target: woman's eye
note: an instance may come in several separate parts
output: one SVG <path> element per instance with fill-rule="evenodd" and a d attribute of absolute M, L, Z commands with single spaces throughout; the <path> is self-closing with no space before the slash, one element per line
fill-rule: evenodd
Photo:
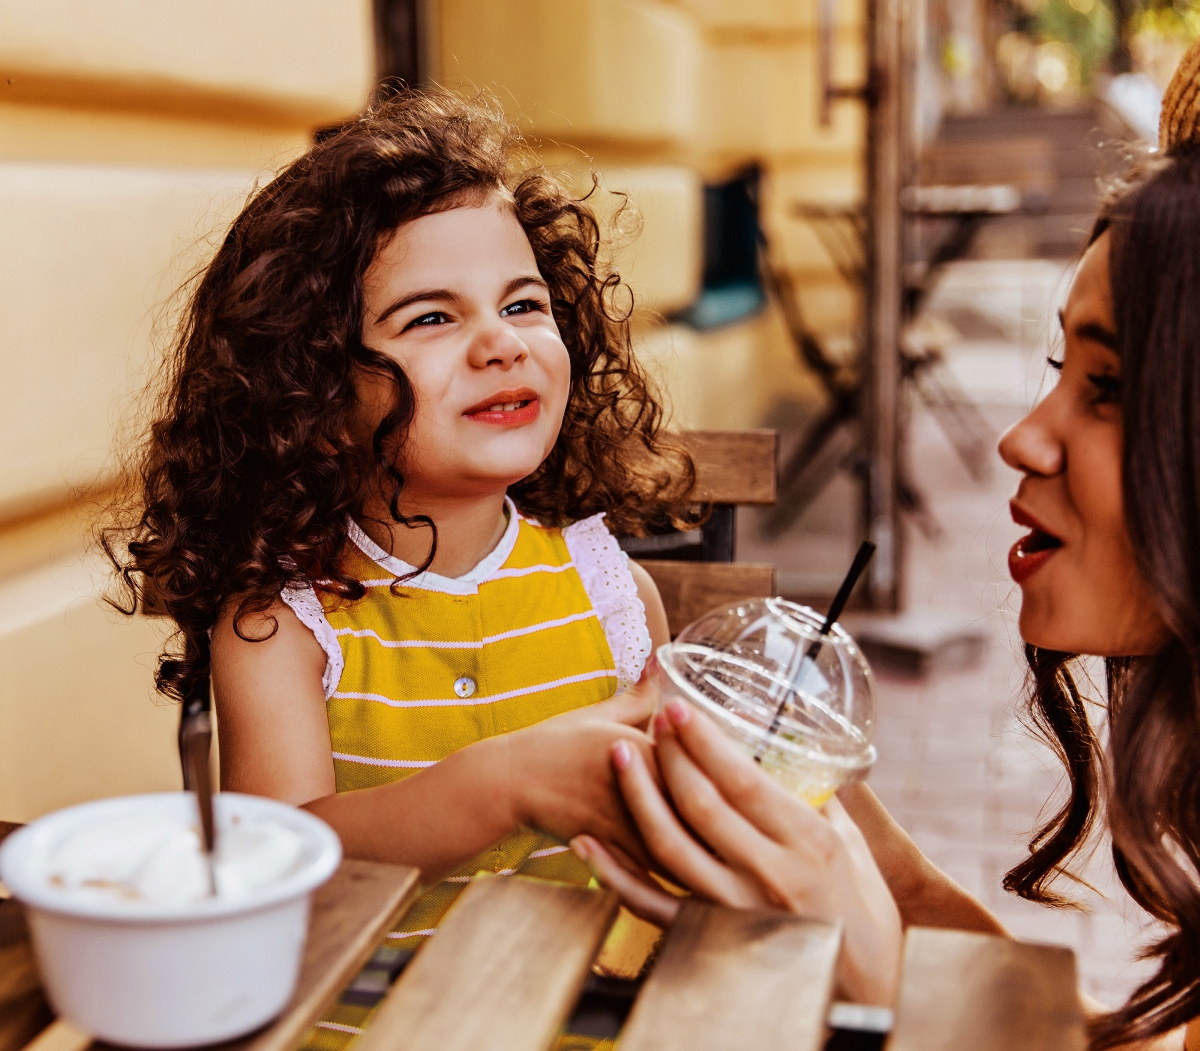
<path fill-rule="evenodd" d="M 1090 400 L 1092 404 L 1111 404 L 1120 402 L 1121 388 L 1121 381 L 1118 375 L 1102 374 L 1087 374 L 1087 379 L 1094 392 Z M 1046 362 L 1055 372 L 1059 373 L 1063 372 L 1064 362 L 1047 356 Z"/>
<path fill-rule="evenodd" d="M 1087 379 L 1094 389 L 1095 393 L 1092 399 L 1092 404 L 1105 404 L 1120 403 L 1121 385 L 1120 377 L 1108 374 L 1088 374 Z"/>
<path fill-rule="evenodd" d="M 442 312 L 430 312 L 414 319 L 405 326 L 405 331 L 415 327 L 426 327 L 445 323 L 448 319 L 446 314 Z"/>
<path fill-rule="evenodd" d="M 545 312 L 545 307 L 538 300 L 528 299 L 511 304 L 500 311 L 500 316 L 504 317 L 535 312 Z"/>

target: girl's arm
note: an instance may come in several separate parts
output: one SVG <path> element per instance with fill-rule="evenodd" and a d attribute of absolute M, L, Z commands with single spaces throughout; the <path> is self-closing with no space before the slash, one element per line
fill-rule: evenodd
<path fill-rule="evenodd" d="M 667 615 L 660 595 L 655 583 L 647 571 L 637 561 L 629 560 L 629 568 L 641 600 L 645 608 L 647 625 L 654 650 L 670 641 Z"/>
<path fill-rule="evenodd" d="M 335 791 L 335 780 L 322 680 L 327 655 L 313 635 L 281 601 L 266 614 L 246 617 L 241 624 L 242 633 L 254 639 L 276 633 L 264 642 L 248 642 L 238 636 L 228 613 L 217 622 L 211 636 L 212 676 L 217 711 L 222 789 L 270 797 L 298 806 Z"/>
<path fill-rule="evenodd" d="M 243 620 L 243 633 L 266 641 L 249 642 L 237 636 L 228 615 L 217 624 L 212 637 L 212 671 L 219 726 L 222 788 L 280 799 L 312 811 L 336 828 L 348 856 L 410 864 L 419 868 L 431 883 L 519 828 L 529 826 L 566 840 L 585 831 L 636 859 L 649 860 L 620 799 L 608 752 L 619 738 L 649 758 L 652 745 L 634 726 L 647 720 L 654 699 L 637 687 L 612 700 L 562 715 L 521 730 L 480 741 L 403 780 L 369 789 L 337 794 L 322 682 L 326 654 L 287 606 L 279 602 L 267 614 Z"/>

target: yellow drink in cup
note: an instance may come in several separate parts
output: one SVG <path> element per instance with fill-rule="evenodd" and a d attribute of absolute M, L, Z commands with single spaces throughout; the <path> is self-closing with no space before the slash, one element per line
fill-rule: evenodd
<path fill-rule="evenodd" d="M 823 617 L 811 609 L 779 598 L 753 600 L 709 613 L 685 629 L 674 642 L 660 647 L 658 654 L 662 705 L 677 696 L 707 714 L 777 782 L 813 806 L 822 806 L 843 784 L 866 777 L 877 755 L 872 740 L 875 719 L 874 680 L 869 666 L 852 638 L 836 624 L 828 635 L 821 635 Z"/>

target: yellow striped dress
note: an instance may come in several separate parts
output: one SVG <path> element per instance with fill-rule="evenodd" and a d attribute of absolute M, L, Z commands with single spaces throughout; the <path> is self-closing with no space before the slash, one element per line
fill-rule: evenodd
<path fill-rule="evenodd" d="M 609 698 L 636 681 L 652 648 L 643 607 L 625 557 L 598 514 L 560 530 L 544 528 L 507 502 L 508 526 L 498 546 L 467 575 L 450 579 L 427 571 L 392 587 L 415 568 L 385 553 L 352 521 L 348 526 L 352 544 L 344 566 L 368 588 L 363 598 L 349 603 L 310 589 L 285 591 L 282 598 L 316 637 L 327 655 L 324 685 L 338 792 L 369 787 L 411 776 L 468 744 Z M 564 845 L 531 831 L 517 831 L 423 894 L 389 937 L 389 945 L 414 949 L 434 933 L 443 914 L 476 872 L 515 873 L 580 884 L 589 882 L 588 870 Z M 340 1047 L 363 1022 L 362 1013 L 338 1011 L 318 1035 L 321 1048 Z"/>

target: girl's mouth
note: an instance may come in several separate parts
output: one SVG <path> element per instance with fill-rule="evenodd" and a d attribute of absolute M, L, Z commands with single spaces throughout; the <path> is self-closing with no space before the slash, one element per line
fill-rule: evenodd
<path fill-rule="evenodd" d="M 472 421 L 496 425 L 508 426 L 524 424 L 536 419 L 540 412 L 540 401 L 534 392 L 526 390 L 519 391 L 503 391 L 467 410 L 463 415 Z"/>
<path fill-rule="evenodd" d="M 1034 518 L 1014 505 L 1010 505 L 1012 517 L 1017 524 L 1031 527 L 1031 532 L 1017 541 L 1010 550 L 1008 560 L 1010 574 L 1015 582 L 1019 585 L 1025 582 L 1053 556 L 1055 552 L 1063 547 L 1063 541 L 1040 525 Z"/>

